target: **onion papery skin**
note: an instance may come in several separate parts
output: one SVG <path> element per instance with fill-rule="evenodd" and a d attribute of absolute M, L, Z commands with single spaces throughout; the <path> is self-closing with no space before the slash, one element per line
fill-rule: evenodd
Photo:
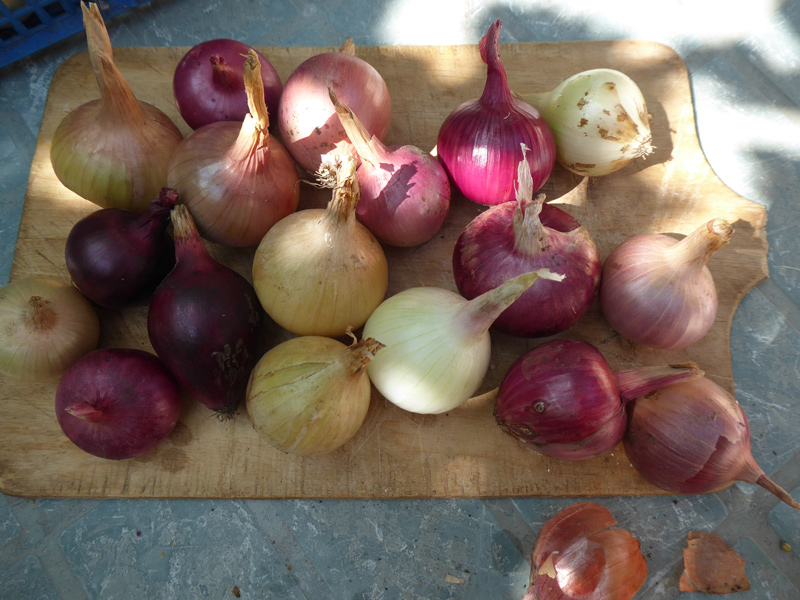
<path fill-rule="evenodd" d="M 530 450 L 559 459 L 580 460 L 593 458 L 611 451 L 622 441 L 627 425 L 625 403 L 630 399 L 630 390 L 652 390 L 665 382 L 698 376 L 699 371 L 695 365 L 683 367 L 642 367 L 614 372 L 597 348 L 583 341 L 566 339 L 549 341 L 524 354 L 509 368 L 499 388 L 494 410 L 495 418 L 501 429 L 520 441 Z"/>
<path fill-rule="evenodd" d="M 385 346 L 367 367 L 371 381 L 385 398 L 402 409 L 419 414 L 440 414 L 456 408 L 470 398 L 481 385 L 489 366 L 491 351 L 490 327 L 493 320 L 526 289 L 535 284 L 539 278 L 560 277 L 545 270 L 521 275 L 471 301 L 452 291 L 434 287 L 409 288 L 385 300 L 372 314 L 364 327 L 363 336 L 381 341 Z"/>
<path fill-rule="evenodd" d="M 737 481 L 760 485 L 794 508 L 800 510 L 800 504 L 765 475 L 752 456 L 749 423 L 746 415 L 734 397 L 710 379 L 703 377 L 661 387 L 632 401 L 629 406 L 628 427 L 624 442 L 625 451 L 632 465 L 647 481 L 665 491 L 686 494 L 699 494 L 717 491 Z"/>
<path fill-rule="evenodd" d="M 728 243 L 734 230 L 726 220 L 714 218 L 681 240 L 662 234 L 644 234 L 630 238 L 615 248 L 605 261 L 601 278 L 600 307 L 609 324 L 622 336 L 635 343 L 654 348 L 672 350 L 685 349 L 702 339 L 714 324 L 718 307 L 718 297 L 713 277 L 706 263 L 714 252 Z"/>
<path fill-rule="evenodd" d="M 74 109 L 61 121 L 53 134 L 50 149 L 51 164 L 56 175 L 63 185 L 81 197 L 103 207 L 116 207 L 144 213 L 167 181 L 167 167 L 172 153 L 184 136 L 165 113 L 150 104 L 138 101 L 112 60 L 111 45 L 96 4 L 82 3 L 93 68 L 101 89 L 102 99 L 88 102 Z"/>
<path fill-rule="evenodd" d="M 58 377 L 76 360 L 96 348 L 99 342 L 100 324 L 97 314 L 89 301 L 74 287 L 62 281 L 45 277 L 31 277 L 13 281 L 0 288 L 0 373 L 24 381 L 38 381 Z"/>
<path fill-rule="evenodd" d="M 383 345 L 373 340 L 366 340 L 347 346 L 337 340 L 320 336 L 301 336 L 283 342 L 266 353 L 257 363 L 250 376 L 246 403 L 248 415 L 257 433 L 272 446 L 286 453 L 301 456 L 327 454 L 339 448 L 352 438 L 364 422 L 370 405 L 371 385 L 365 369 L 367 364 Z"/>
<path fill-rule="evenodd" d="M 441 126 L 437 141 L 437 154 L 451 180 L 466 198 L 481 205 L 495 205 L 514 200 L 517 177 L 517 165 L 522 157 L 519 144 L 524 144 L 531 150 L 526 157 L 531 170 L 534 191 L 538 190 L 550 177 L 556 161 L 555 140 L 548 124 L 536 109 L 525 102 L 514 98 L 508 86 L 505 70 L 500 60 L 498 42 L 501 23 L 497 19 L 481 42 L 481 54 L 488 66 L 487 78 L 482 97 L 463 103 L 450 113 Z"/>
<path fill-rule="evenodd" d="M 241 123 L 249 111 L 243 79 L 243 68 L 250 46 L 236 40 L 220 38 L 199 43 L 190 49 L 177 65 L 173 77 L 173 92 L 178 110 L 186 123 L 193 129 L 219 121 L 235 121 Z M 261 77 L 264 83 L 264 98 L 270 115 L 277 115 L 280 98 L 283 86 L 276 70 L 264 55 L 255 50 L 259 58 Z"/>
<path fill-rule="evenodd" d="M 95 350 L 75 362 L 64 374 L 56 390 L 55 411 L 58 422 L 66 436 L 80 449 L 97 457 L 115 460 L 125 459 L 140 455 L 154 448 L 172 432 L 179 419 L 181 408 L 180 388 L 174 377 L 157 357 L 147 352 L 135 349 L 112 348 Z"/>
<path fill-rule="evenodd" d="M 242 156 L 233 151 L 241 131 L 242 123 L 218 122 L 199 128 L 187 137 L 176 150 L 169 167 L 168 183 L 179 191 L 181 199 L 190 209 L 198 229 L 203 237 L 215 243 L 235 247 L 256 247 L 273 225 L 296 210 L 299 202 L 299 189 L 297 173 L 293 161 L 277 138 L 271 136 L 268 147 L 254 148 Z"/>
<path fill-rule="evenodd" d="M 259 299 L 265 311 L 278 325 L 295 334 L 336 337 L 344 335 L 349 328 L 356 329 L 362 326 L 384 298 L 388 287 L 388 263 L 381 245 L 368 229 L 357 221 L 355 212 L 359 192 L 355 174 L 356 162 L 349 156 L 337 171 L 337 182 L 332 199 L 326 209 L 305 209 L 287 216 L 270 229 L 256 249 L 253 264 L 253 283 Z"/>
<path fill-rule="evenodd" d="M 367 130 L 381 140 L 386 138 L 391 118 L 391 100 L 388 88 L 380 73 L 367 62 L 346 51 L 318 54 L 300 64 L 285 82 L 278 113 L 278 124 L 281 137 L 287 149 L 297 164 L 309 173 L 316 172 L 323 161 L 332 162 L 347 155 L 355 156 L 355 151 L 342 126 L 331 102 L 327 86 L 331 85 L 340 101 L 348 105 L 358 117 Z"/>
<path fill-rule="evenodd" d="M 489 208 L 475 218 L 462 232 L 456 242 L 453 255 L 453 271 L 458 290 L 466 299 L 472 299 L 515 275 L 543 268 L 565 275 L 565 282 L 543 281 L 525 292 L 495 320 L 493 327 L 497 330 L 518 337 L 544 337 L 564 331 L 579 321 L 591 306 L 598 291 L 602 266 L 596 245 L 588 231 L 572 216 L 552 204 L 542 204 L 538 219 L 545 230 L 541 239 L 515 227 L 515 216 L 520 216 L 520 207 L 516 200 Z M 533 201 L 523 202 L 523 210 L 534 211 Z M 541 197 L 535 202 L 541 204 Z"/>
<path fill-rule="evenodd" d="M 175 265 L 174 243 L 167 230 L 170 223 L 170 212 L 179 199 L 174 189 L 163 188 L 158 198 L 152 201 L 148 212 L 141 215 L 129 210 L 113 208 L 100 209 L 78 221 L 68 235 L 65 246 L 66 265 L 76 287 L 88 298 L 97 304 L 109 308 L 119 308 L 147 303 L 158 285 Z"/>
<path fill-rule="evenodd" d="M 593 502 L 578 502 L 562 510 L 545 523 L 539 534 L 531 556 L 531 570 L 528 589 L 523 600 L 630 600 L 642 586 L 647 576 L 647 562 L 641 551 L 641 544 L 629 531 L 619 528 L 611 528 L 618 523 L 606 508 Z"/>
<path fill-rule="evenodd" d="M 244 398 L 249 374 L 259 356 L 261 326 L 264 316 L 251 284 L 236 272 L 216 261 L 208 254 L 185 206 L 179 205 L 172 211 L 176 248 L 176 266 L 158 287 L 149 305 L 147 323 L 149 339 L 156 353 L 186 391 L 197 400 L 223 417 L 231 416 Z"/>
<path fill-rule="evenodd" d="M 516 96 L 535 107 L 547 121 L 555 135 L 558 163 L 579 176 L 603 176 L 616 172 L 637 158 L 645 158 L 653 152 L 649 113 L 642 92 L 630 77 L 616 70 L 602 68 L 581 72 L 565 80 L 551 92 Z"/>

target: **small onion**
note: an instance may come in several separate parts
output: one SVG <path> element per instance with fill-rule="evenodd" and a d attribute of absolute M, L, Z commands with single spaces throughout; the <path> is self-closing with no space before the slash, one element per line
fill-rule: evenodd
<path fill-rule="evenodd" d="M 594 502 L 578 502 L 562 510 L 545 523 L 538 536 L 532 552 L 529 585 L 523 600 L 630 600 L 645 582 L 648 569 L 639 541 L 627 530 L 612 527 L 618 523 L 608 509 Z"/>
<path fill-rule="evenodd" d="M 525 292 L 494 321 L 494 329 L 514 336 L 543 337 L 564 331 L 579 321 L 594 301 L 600 282 L 601 264 L 597 247 L 590 234 L 577 220 L 556 206 L 544 203 L 544 194 L 533 195 L 529 166 L 524 157 L 527 148 L 523 144 L 523 159 L 519 164 L 519 183 L 516 202 L 507 202 L 487 209 L 466 226 L 456 241 L 453 254 L 453 271 L 458 290 L 466 299 L 471 299 L 518 274 L 544 268 L 565 274 L 566 282 L 543 281 Z"/>
<path fill-rule="evenodd" d="M 352 109 L 367 130 L 381 140 L 386 138 L 391 118 L 391 101 L 387 85 L 378 71 L 364 60 L 355 56 L 355 47 L 351 39 L 347 39 L 339 51 L 319 54 L 306 60 L 298 66 L 286 81 L 279 106 L 278 124 L 281 137 L 293 159 L 304 169 L 310 173 L 316 172 L 323 162 L 334 162 L 348 156 L 355 156 L 355 151 L 336 114 L 328 92 L 328 84 L 332 86 L 338 98 Z"/>
<path fill-rule="evenodd" d="M 409 288 L 385 300 L 372 314 L 364 327 L 363 336 L 380 340 L 386 346 L 367 367 L 371 381 L 386 399 L 405 410 L 421 414 L 438 414 L 454 409 L 471 397 L 481 384 L 489 367 L 491 344 L 489 329 L 499 314 L 540 278 L 559 281 L 564 277 L 543 269 L 520 275 L 469 301 L 452 291 L 434 287 Z"/>
<path fill-rule="evenodd" d="M 80 196 L 98 205 L 128 209 L 141 213 L 147 210 L 151 201 L 167 183 L 167 168 L 171 155 L 183 136 L 166 114 L 152 105 L 138 101 L 113 61 L 111 44 L 98 5 L 82 2 L 83 19 L 89 47 L 89 56 L 101 93 L 101 99 L 91 101 L 76 108 L 63 119 L 54 133 L 50 148 L 50 158 L 56 176 L 66 187 Z"/>
<path fill-rule="evenodd" d="M 669 383 L 697 377 L 702 374 L 696 365 L 638 367 L 614 371 L 597 348 L 583 341 L 558 339 L 547 342 L 524 354 L 509 368 L 499 388 L 494 410 L 495 417 L 502 430 L 524 443 L 530 450 L 560 459 L 579 460 L 592 458 L 611 451 L 623 440 L 627 421 L 625 406 L 631 399 Z"/>
<path fill-rule="evenodd" d="M 256 249 L 253 265 L 253 283 L 259 299 L 266 312 L 278 325 L 295 334 L 337 337 L 345 334 L 348 328 L 360 328 L 384 298 L 388 287 L 388 262 L 379 243 L 366 227 L 357 221 L 355 212 L 359 197 L 355 158 L 346 156 L 343 163 L 331 168 L 331 182 L 335 179 L 333 197 L 326 209 L 306 209 L 289 215 L 270 229 Z"/>
<path fill-rule="evenodd" d="M 717 290 L 707 263 L 715 251 L 728 244 L 734 230 L 727 221 L 715 217 L 679 241 L 665 234 L 647 234 L 631 237 L 614 249 L 605 261 L 601 278 L 600 302 L 601 310 L 611 326 L 621 335 L 635 343 L 655 348 L 677 350 L 686 348 L 703 338 L 714 324 L 718 306 Z"/>
<path fill-rule="evenodd" d="M 246 396 L 247 413 L 257 433 L 273 446 L 284 452 L 297 455 L 325 454 L 333 451 L 352 438 L 365 419 L 370 404 L 371 388 L 365 367 L 384 345 L 372 339 L 366 339 L 348 346 L 334 339 L 318 336 L 302 336 L 293 338 L 274 347 L 259 360 L 251 373 Z"/>
<path fill-rule="evenodd" d="M 120 460 L 140 455 L 154 448 L 172 432 L 179 418 L 181 407 L 180 387 L 169 371 L 157 357 L 145 351 L 134 349 L 113 348 L 96 350 L 82 357 L 67 369 L 59 383 L 56 394 L 55 411 L 59 425 L 73 443 L 86 452 L 102 458 Z"/>
<path fill-rule="evenodd" d="M 243 77 L 243 68 L 251 47 L 241 42 L 230 39 L 215 39 L 202 42 L 191 48 L 178 63 L 173 76 L 173 92 L 178 110 L 186 123 L 193 129 L 219 121 L 243 121 L 249 110 Z M 277 115 L 282 86 L 278 73 L 268 60 L 256 50 L 259 62 L 265 102 L 270 115 Z"/>
<path fill-rule="evenodd" d="M 749 422 L 742 408 L 731 394 L 709 379 L 703 377 L 662 387 L 635 399 L 629 406 L 629 421 L 624 443 L 626 453 L 634 467 L 647 481 L 664 490 L 675 493 L 694 494 L 708 493 L 726 487 L 736 480 L 761 486 L 792 507 L 800 511 L 800 502 L 795 501 L 785 490 L 773 482 L 755 462 L 751 450 Z"/>
<path fill-rule="evenodd" d="M 602 68 L 585 71 L 572 76 L 551 91 L 517 96 L 538 109 L 550 126 L 555 136 L 558 162 L 571 171 L 581 176 L 603 176 L 621 169 L 634 159 L 646 157 L 652 153 L 650 118 L 642 92 L 631 78 L 616 70 Z"/>
<path fill-rule="evenodd" d="M 187 205 L 202 236 L 216 243 L 238 247 L 255 247 L 275 223 L 296 210 L 299 200 L 299 188 L 296 168 L 290 156 L 279 140 L 268 132 L 269 119 L 265 102 L 258 57 L 252 48 L 244 64 L 244 83 L 250 111 L 241 123 L 225 121 L 208 124 L 196 130 L 177 147 L 169 165 L 168 183 L 178 191 L 183 202 Z"/>
<path fill-rule="evenodd" d="M 24 380 L 36 380 L 53 378 L 62 374 L 75 360 L 96 348 L 99 341 L 100 326 L 98 317 L 91 304 L 76 288 L 58 280 L 41 277 L 32 277 L 14 281 L 0 288 L 0 373 Z"/>
<path fill-rule="evenodd" d="M 499 38 L 501 23 L 499 19 L 493 23 L 480 43 L 481 57 L 487 65 L 487 77 L 482 97 L 462 103 L 445 119 L 438 134 L 437 149 L 438 156 L 453 182 L 467 199 L 483 205 L 501 204 L 515 199 L 519 145 L 524 143 L 531 151 L 527 158 L 532 176 L 533 191 L 538 190 L 550 176 L 556 161 L 555 140 L 549 126 L 536 109 L 525 102 L 514 98 L 508 86 L 506 73 L 499 56 Z"/>
<path fill-rule="evenodd" d="M 361 192 L 356 212 L 359 219 L 382 243 L 400 247 L 410 247 L 417 246 L 431 239 L 441 228 L 448 214 L 450 205 L 450 184 L 446 173 L 439 162 L 429 154 L 414 146 L 408 145 L 387 147 L 379 139 L 368 132 L 348 106 L 339 102 L 333 90 L 329 88 L 332 102 L 343 126 L 361 161 L 357 174 Z"/>

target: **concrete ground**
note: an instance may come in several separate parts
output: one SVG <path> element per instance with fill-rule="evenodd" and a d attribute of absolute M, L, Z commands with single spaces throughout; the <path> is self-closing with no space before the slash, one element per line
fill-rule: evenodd
<path fill-rule="evenodd" d="M 108 22 L 112 43 L 119 46 L 189 46 L 214 37 L 233 37 L 254 46 L 337 45 L 349 35 L 361 45 L 476 43 L 496 17 L 503 20 L 502 42 L 638 39 L 660 41 L 674 48 L 685 61 L 690 74 L 700 141 L 712 168 L 733 191 L 768 207 L 769 278 L 750 292 L 739 306 L 732 328 L 731 348 L 737 397 L 750 417 L 754 456 L 766 473 L 800 499 L 800 204 L 800 0 L 705 0 L 660 2 L 404 0 L 298 0 L 254 2 L 250 0 L 153 0 Z M 227 598 L 238 592 L 242 598 L 330 599 L 521 599 L 527 582 L 531 548 L 544 521 L 576 499 L 552 498 L 385 501 L 41 500 L 0 495 L 0 599 Z M 705 496 L 599 498 L 623 526 L 636 533 L 648 558 L 649 576 L 637 597 L 646 600 L 701 597 L 676 591 L 687 531 L 714 531 L 745 557 L 752 589 L 730 597 L 745 600 L 790 600 L 800 598 L 800 520 L 797 513 L 759 488 L 738 483 L 724 492 Z M 7 283 L 31 163 L 50 79 L 64 59 L 86 48 L 82 33 L 0 70 L 0 283 Z M 464 581 L 453 584 L 447 574 Z"/>

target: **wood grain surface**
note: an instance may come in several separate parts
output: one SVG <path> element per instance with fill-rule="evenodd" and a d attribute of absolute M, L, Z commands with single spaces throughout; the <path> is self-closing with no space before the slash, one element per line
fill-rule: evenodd
<path fill-rule="evenodd" d="M 173 434 L 154 450 L 138 458 L 115 462 L 94 457 L 73 446 L 58 427 L 53 408 L 57 381 L 26 383 L 0 377 L 0 491 L 24 497 L 227 498 L 387 498 L 650 495 L 662 493 L 638 476 L 620 448 L 603 457 L 576 463 L 534 455 L 498 428 L 492 416 L 493 393 L 513 360 L 544 341 L 517 339 L 493 333 L 492 365 L 478 396 L 449 413 L 430 417 L 402 412 L 374 392 L 368 417 L 356 436 L 334 454 L 299 459 L 274 450 L 254 433 L 243 406 L 231 421 L 221 422 L 197 402 L 186 396 L 180 420 Z M 542 191 L 591 231 L 604 259 L 614 246 L 633 234 L 656 232 L 684 235 L 715 215 L 735 223 L 733 241 L 714 256 L 710 263 L 721 301 L 715 326 L 701 342 L 684 351 L 662 352 L 634 346 L 614 334 L 595 305 L 579 324 L 558 336 L 584 340 L 598 346 L 614 369 L 695 360 L 712 380 L 733 392 L 729 339 L 732 316 L 743 295 L 767 275 L 766 211 L 762 206 L 738 196 L 718 179 L 703 156 L 697 137 L 688 74 L 680 57 L 669 48 L 649 41 L 501 44 L 501 55 L 514 91 L 547 91 L 572 74 L 590 68 L 611 67 L 629 74 L 643 90 L 651 115 L 656 153 L 604 178 L 580 179 L 558 166 Z M 64 241 L 75 222 L 98 208 L 65 189 L 54 176 L 49 159 L 49 145 L 54 128 L 71 109 L 99 96 L 86 53 L 68 59 L 53 77 L 34 160 L 10 279 L 45 275 L 69 281 L 64 261 Z M 440 124 L 454 107 L 481 94 L 486 72 L 475 46 L 419 47 L 362 47 L 356 53 L 380 70 L 392 94 L 393 112 L 388 142 L 433 149 Z M 455 193 L 451 213 L 438 237 L 414 249 L 386 249 L 390 265 L 389 295 L 411 286 L 430 285 L 455 290 L 451 265 L 452 247 L 463 227 L 483 209 Z M 188 48 L 116 48 L 115 60 L 139 99 L 163 109 L 187 135 L 190 130 L 178 115 L 172 94 L 172 71 Z M 115 311 L 98 309 L 102 323 L 101 346 L 152 349 L 146 335 L 146 307 Z M 261 48 L 284 80 L 301 61 L 328 48 Z M 208 245 L 213 255 L 250 279 L 253 250 L 233 250 Z M 303 185 L 300 208 L 325 205 L 329 192 Z M 288 333 L 277 330 L 275 340 L 286 339 Z"/>

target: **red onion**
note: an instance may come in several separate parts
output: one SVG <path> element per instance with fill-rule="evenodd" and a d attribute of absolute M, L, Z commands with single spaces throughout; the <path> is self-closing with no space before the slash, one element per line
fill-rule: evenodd
<path fill-rule="evenodd" d="M 243 121 L 249 110 L 243 78 L 243 69 L 250 47 L 239 41 L 228 39 L 215 39 L 198 43 L 187 52 L 176 67 L 173 78 L 173 91 L 178 110 L 186 123 L 193 129 L 219 121 Z M 271 115 L 277 114 L 282 87 L 278 73 L 267 59 L 256 51 L 261 67 L 261 76 L 264 83 L 264 99 Z"/>
<path fill-rule="evenodd" d="M 409 145 L 387 147 L 366 129 L 348 106 L 339 102 L 334 91 L 330 89 L 331 100 L 342 124 L 361 161 L 357 174 L 361 195 L 356 211 L 359 220 L 383 243 L 394 246 L 405 247 L 417 246 L 429 240 L 441 229 L 450 207 L 450 184 L 446 173 L 438 161 L 417 147 Z"/>
<path fill-rule="evenodd" d="M 500 386 L 494 409 L 495 418 L 502 429 L 520 440 L 530 449 L 548 456 L 574 460 L 591 458 L 610 451 L 622 441 L 626 426 L 625 404 L 630 400 L 668 383 L 695 377 L 703 373 L 693 364 L 674 366 L 652 366 L 613 371 L 599 350 L 585 342 L 574 340 L 552 340 L 526 353 L 511 366 Z"/>
<path fill-rule="evenodd" d="M 519 186 L 516 202 L 508 202 L 489 208 L 467 225 L 455 243 L 453 258 L 453 271 L 458 290 L 466 299 L 472 299 L 519 274 L 543 268 L 565 275 L 564 282 L 544 281 L 523 293 L 493 324 L 496 329 L 512 335 L 526 337 L 542 337 L 561 332 L 572 326 L 587 312 L 595 297 L 600 282 L 601 264 L 597 248 L 590 234 L 576 219 L 557 207 L 544 203 L 544 194 L 533 195 L 529 166 L 524 158 L 525 148 L 523 144 L 523 159 L 519 164 Z"/>
<path fill-rule="evenodd" d="M 534 191 L 538 190 L 548 179 L 555 165 L 556 151 L 554 135 L 547 123 L 537 110 L 525 102 L 514 98 L 509 88 L 506 73 L 499 56 L 499 38 L 501 23 L 499 19 L 491 25 L 487 34 L 480 42 L 481 57 L 488 66 L 486 83 L 481 97 L 463 103 L 448 116 L 440 128 L 437 145 L 438 155 L 453 182 L 466 198 L 482 205 L 495 205 L 514 200 L 519 146 L 524 143 L 531 151 L 527 158 L 531 171 Z"/>
<path fill-rule="evenodd" d="M 275 223 L 296 210 L 299 199 L 297 170 L 290 156 L 279 140 L 268 132 L 269 119 L 264 101 L 257 54 L 251 49 L 244 66 L 245 88 L 250 111 L 242 123 L 223 122 L 211 123 L 193 132 L 176 149 L 169 166 L 168 184 L 177 189 L 183 201 L 190 209 L 200 233 L 211 241 L 228 246 L 245 247 L 256 246 Z"/>
<path fill-rule="evenodd" d="M 320 54 L 312 57 L 300 64 L 286 81 L 279 106 L 278 124 L 282 139 L 294 160 L 305 170 L 312 173 L 318 169 L 323 161 L 332 162 L 348 154 L 355 157 L 355 151 L 342 126 L 331 102 L 327 87 L 331 85 L 340 101 L 347 104 L 359 118 L 366 130 L 381 140 L 385 139 L 391 119 L 391 101 L 386 83 L 376 69 L 362 59 L 356 57 L 352 39 L 347 39 L 339 51 Z"/>
<path fill-rule="evenodd" d="M 181 398 L 178 383 L 159 359 L 150 353 L 135 349 L 112 348 L 96 350 L 82 357 L 68 368 L 60 380 L 56 393 L 55 408 L 57 420 L 67 437 L 79 448 L 98 457 L 118 460 L 140 455 L 156 446 L 172 432 L 180 416 Z"/>
<path fill-rule="evenodd" d="M 162 282 L 155 293 L 149 307 L 147 324 L 150 342 L 156 352 L 184 389 L 200 402 L 224 417 L 232 415 L 244 397 L 249 375 L 258 357 L 260 325 L 263 319 L 261 308 L 252 286 L 239 274 L 214 260 L 207 252 L 186 206 L 178 205 L 172 212 L 177 260 L 175 268 Z"/>
<path fill-rule="evenodd" d="M 76 287 L 88 298 L 97 304 L 110 308 L 118 308 L 147 302 L 161 281 L 175 265 L 174 243 L 167 231 L 171 209 L 177 204 L 178 196 L 174 189 L 162 188 L 160 196 L 151 202 L 149 210 L 142 215 L 130 210 L 115 208 L 100 209 L 77 222 L 68 235 L 65 247 L 66 266 Z"/>
<path fill-rule="evenodd" d="M 703 377 L 662 387 L 635 399 L 630 405 L 628 430 L 624 439 L 624 448 L 633 466 L 647 481 L 664 490 L 675 493 L 698 494 L 719 490 L 736 481 L 760 485 L 794 508 L 800 510 L 800 503 L 792 499 L 786 491 L 772 481 L 756 463 L 751 453 L 749 424 L 746 415 L 734 397 L 711 380 Z"/>
<path fill-rule="evenodd" d="M 642 586 L 647 577 L 647 563 L 641 552 L 640 542 L 627 530 L 612 527 L 618 523 L 607 508 L 593 502 L 578 502 L 562 510 L 545 523 L 538 536 L 531 557 L 531 567 L 528 590 L 522 600 L 630 600 Z"/>
<path fill-rule="evenodd" d="M 628 239 L 612 251 L 603 267 L 600 295 L 600 306 L 608 322 L 621 335 L 633 342 L 654 348 L 676 350 L 686 348 L 703 338 L 713 325 L 717 313 L 718 301 L 714 280 L 706 264 L 714 252 L 729 243 L 734 228 L 726 221 L 715 217 L 679 241 L 665 234 L 644 234 Z"/>

